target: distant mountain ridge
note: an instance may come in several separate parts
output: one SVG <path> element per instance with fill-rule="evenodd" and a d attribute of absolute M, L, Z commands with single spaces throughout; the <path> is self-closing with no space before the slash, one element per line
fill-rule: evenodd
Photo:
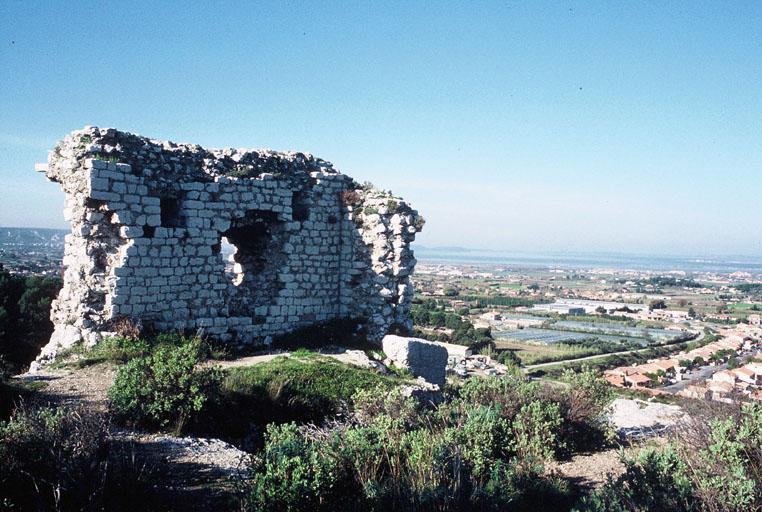
<path fill-rule="evenodd" d="M 63 229 L 39 228 L 28 228 L 0 227 L 0 245 L 24 245 L 58 247 L 63 247 L 64 243 L 64 237 L 71 231 Z"/>

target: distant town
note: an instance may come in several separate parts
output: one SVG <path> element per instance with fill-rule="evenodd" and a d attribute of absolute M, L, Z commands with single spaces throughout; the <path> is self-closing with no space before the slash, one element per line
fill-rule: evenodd
<path fill-rule="evenodd" d="M 415 281 L 418 300 L 412 313 L 420 335 L 443 341 L 459 343 L 458 337 L 467 330 L 455 322 L 454 315 L 473 327 L 474 332 L 488 332 L 495 343 L 461 356 L 454 352 L 449 371 L 457 375 L 502 373 L 506 360 L 518 362 L 531 377 L 554 379 L 566 369 L 578 369 L 586 365 L 603 371 L 610 385 L 643 396 L 680 397 L 723 401 L 762 400 L 762 274 L 754 272 L 666 271 L 601 268 L 579 269 L 525 266 L 428 263 L 424 260 L 418 264 Z"/>

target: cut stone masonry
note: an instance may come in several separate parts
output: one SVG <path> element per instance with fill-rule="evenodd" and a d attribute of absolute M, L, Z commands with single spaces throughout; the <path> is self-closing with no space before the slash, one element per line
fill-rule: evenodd
<path fill-rule="evenodd" d="M 416 261 L 409 246 L 424 221 L 406 202 L 388 193 L 360 185 L 325 161 L 304 153 L 238 149 L 205 149 L 197 145 L 158 141 L 109 128 L 86 127 L 65 137 L 50 154 L 45 174 L 50 180 L 60 183 L 66 194 L 64 214 L 73 230 L 66 238 L 63 287 L 50 312 L 56 330 L 38 360 L 49 360 L 60 350 L 81 341 L 90 346 L 113 332 L 116 324 L 125 321 L 156 329 L 198 333 L 217 340 L 239 344 L 269 344 L 274 337 L 312 324 L 337 319 L 357 319 L 369 340 L 380 341 L 389 330 L 410 330 L 409 310 L 413 292 L 410 277 Z M 234 249 L 226 271 L 226 241 Z"/>

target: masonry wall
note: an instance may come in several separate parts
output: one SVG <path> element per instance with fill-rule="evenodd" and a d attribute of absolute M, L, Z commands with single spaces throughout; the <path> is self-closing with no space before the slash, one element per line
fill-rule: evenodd
<path fill-rule="evenodd" d="M 87 127 L 64 138 L 51 153 L 45 175 L 61 185 L 66 194 L 65 217 L 71 222 L 72 232 L 66 239 L 64 286 L 50 313 L 56 329 L 40 359 L 50 359 L 57 351 L 80 341 L 92 345 L 113 331 L 117 323 L 126 321 L 158 329 L 201 333 L 209 337 L 237 344 L 267 344 L 275 336 L 318 322 L 345 317 L 360 320 L 370 340 L 379 340 L 393 327 L 410 328 L 408 317 L 412 292 L 409 277 L 416 263 L 409 246 L 423 223 L 417 212 L 401 199 L 377 190 L 363 188 L 328 162 L 303 153 L 262 150 L 206 149 L 196 145 L 158 141 L 113 129 Z M 234 246 L 231 262 L 223 252 L 224 239 Z"/>

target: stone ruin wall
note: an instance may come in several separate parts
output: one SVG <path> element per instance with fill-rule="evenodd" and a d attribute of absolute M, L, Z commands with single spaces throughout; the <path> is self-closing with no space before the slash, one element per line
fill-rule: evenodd
<path fill-rule="evenodd" d="M 233 149 L 205 149 L 197 145 L 158 141 L 109 128 L 86 127 L 65 137 L 50 154 L 45 174 L 50 180 L 60 183 L 66 194 L 64 214 L 73 230 L 66 238 L 63 287 L 50 312 L 56 330 L 37 361 L 49 360 L 60 350 L 81 341 L 91 346 L 113 331 L 116 324 L 124 320 L 161 330 L 201 333 L 210 338 L 241 345 L 270 343 L 274 336 L 331 319 L 358 319 L 370 340 L 380 340 L 391 328 L 411 329 L 409 313 L 413 290 L 409 279 L 416 261 L 409 246 L 424 221 L 405 201 L 381 191 L 362 187 L 325 161 L 304 153 Z M 223 236 L 236 248 L 232 270 L 222 252 Z"/>

